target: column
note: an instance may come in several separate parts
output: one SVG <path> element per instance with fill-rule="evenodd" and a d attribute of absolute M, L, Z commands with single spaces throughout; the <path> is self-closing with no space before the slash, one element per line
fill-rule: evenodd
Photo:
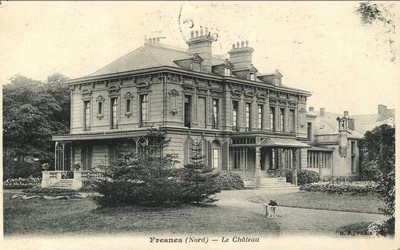
<path fill-rule="evenodd" d="M 294 164 L 292 172 L 292 184 L 297 186 L 297 172 L 299 160 L 298 152 L 299 154 L 299 149 L 294 149 L 293 152 L 293 160 Z"/>
<path fill-rule="evenodd" d="M 255 174 L 256 184 L 256 188 L 259 188 L 261 185 L 261 163 L 260 165 L 261 158 L 260 160 L 261 156 L 260 147 L 256 147 L 255 150 Z"/>

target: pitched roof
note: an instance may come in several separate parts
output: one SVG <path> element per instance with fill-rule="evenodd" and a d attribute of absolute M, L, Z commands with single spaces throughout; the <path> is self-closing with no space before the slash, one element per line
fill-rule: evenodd
<path fill-rule="evenodd" d="M 88 76 L 96 76 L 129 71 L 149 68 L 163 66 L 168 66 L 173 67 L 180 68 L 174 61 L 178 60 L 187 59 L 190 57 L 187 51 L 181 50 L 176 49 L 158 45 L 149 44 L 145 44 L 145 45 L 123 56 Z M 224 60 L 213 56 L 212 61 L 212 65 L 220 64 L 224 63 Z"/>

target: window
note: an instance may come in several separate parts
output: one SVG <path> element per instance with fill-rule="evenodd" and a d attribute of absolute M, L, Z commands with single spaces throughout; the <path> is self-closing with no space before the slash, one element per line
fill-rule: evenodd
<path fill-rule="evenodd" d="M 102 102 L 98 102 L 98 115 L 101 115 L 103 112 L 103 103 Z"/>
<path fill-rule="evenodd" d="M 290 127 L 289 132 L 294 133 L 295 131 L 295 110 L 290 110 L 289 115 L 289 125 Z"/>
<path fill-rule="evenodd" d="M 148 95 L 146 94 L 142 94 L 144 95 L 140 95 L 140 124 L 141 126 L 145 126 L 147 124 L 145 124 L 148 120 Z"/>
<path fill-rule="evenodd" d="M 219 166 L 219 149 L 217 148 L 213 148 L 212 151 L 212 167 L 214 168 L 218 168 Z"/>
<path fill-rule="evenodd" d="M 261 130 L 263 129 L 263 105 L 258 105 L 258 129 Z"/>
<path fill-rule="evenodd" d="M 116 129 L 118 125 L 118 118 L 117 114 L 118 110 L 118 105 L 117 98 L 111 98 L 111 112 L 110 116 L 111 120 L 111 129 Z"/>
<path fill-rule="evenodd" d="M 307 154 L 307 167 L 310 168 L 330 168 L 331 166 L 331 157 L 332 153 L 330 152 L 309 151 L 308 151 Z"/>
<path fill-rule="evenodd" d="M 129 112 L 131 112 L 131 99 L 127 99 L 126 102 L 126 110 L 127 114 Z"/>
<path fill-rule="evenodd" d="M 273 170 L 277 168 L 276 163 L 276 149 L 272 149 L 271 152 L 271 169 Z"/>
<path fill-rule="evenodd" d="M 190 128 L 191 126 L 191 96 L 185 96 L 184 111 L 184 126 Z"/>
<path fill-rule="evenodd" d="M 91 117 L 90 110 L 90 101 L 84 101 L 84 116 L 83 114 L 84 120 L 84 129 L 85 131 L 89 131 L 90 129 L 90 115 Z"/>
<path fill-rule="evenodd" d="M 276 128 L 275 127 L 275 109 L 276 108 L 272 107 L 270 109 L 270 125 L 271 131 L 273 131 L 274 132 Z"/>
<path fill-rule="evenodd" d="M 246 125 L 246 131 L 249 131 L 250 129 L 251 122 L 250 121 L 250 111 L 251 105 L 250 103 L 246 103 L 245 108 Z"/>
<path fill-rule="evenodd" d="M 249 78 L 251 81 L 255 81 L 255 74 L 254 73 L 250 73 L 249 76 Z"/>
<path fill-rule="evenodd" d="M 351 141 L 351 173 L 356 173 L 356 145 L 355 141 Z"/>
<path fill-rule="evenodd" d="M 311 142 L 312 138 L 312 124 L 311 122 L 307 122 L 307 136 L 308 140 L 310 140 Z"/>
<path fill-rule="evenodd" d="M 213 99 L 212 102 L 212 128 L 214 129 L 218 129 L 219 124 L 219 115 L 218 117 L 219 111 L 219 103 L 218 99 Z"/>
<path fill-rule="evenodd" d="M 280 114 L 280 132 L 284 132 L 285 122 L 285 117 L 284 119 L 285 113 L 285 109 L 283 108 L 279 110 L 281 111 Z"/>
<path fill-rule="evenodd" d="M 227 68 L 225 68 L 224 71 L 224 76 L 231 76 L 231 69 Z"/>
<path fill-rule="evenodd" d="M 233 101 L 232 106 L 232 129 L 236 131 L 237 129 L 238 131 L 238 119 L 237 121 L 238 113 L 238 101 Z"/>

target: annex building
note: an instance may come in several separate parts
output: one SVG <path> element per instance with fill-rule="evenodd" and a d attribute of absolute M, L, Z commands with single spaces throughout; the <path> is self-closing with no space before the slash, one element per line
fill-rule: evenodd
<path fill-rule="evenodd" d="M 228 52 L 229 58 L 215 57 L 212 52 L 213 39 L 206 29 L 191 32 L 191 37 L 187 42 L 188 48 L 184 50 L 161 44 L 155 39 L 147 39 L 143 46 L 109 64 L 90 75 L 68 81 L 71 93 L 71 134 L 53 136 L 56 146 L 55 170 L 44 173 L 44 186 L 54 186 L 61 182 L 77 185 L 86 175 L 86 171 L 109 163 L 118 159 L 119 141 L 129 139 L 132 152 L 140 152 L 141 148 L 146 142 L 143 137 L 151 127 L 162 128 L 171 140 L 165 149 L 165 153 L 173 153 L 177 155 L 181 165 L 190 162 L 193 145 L 196 141 L 201 143 L 206 163 L 221 171 L 231 171 L 239 174 L 245 179 L 247 184 L 258 187 L 271 180 L 285 180 L 285 172 L 290 170 L 294 173 L 299 169 L 308 169 L 320 172 L 324 176 L 356 176 L 359 168 L 357 141 L 362 139 L 362 134 L 357 133 L 351 126 L 351 120 L 346 114 L 335 121 L 336 127 L 330 127 L 332 131 L 318 131 L 324 121 L 318 115 L 306 109 L 307 99 L 311 95 L 309 91 L 288 87 L 282 80 L 283 76 L 278 70 L 270 74 L 263 73 L 253 65 L 252 58 L 253 49 L 246 40 L 233 44 Z M 64 172 L 74 170 L 74 165 L 80 165 L 79 171 L 75 171 L 74 181 L 61 180 Z"/>

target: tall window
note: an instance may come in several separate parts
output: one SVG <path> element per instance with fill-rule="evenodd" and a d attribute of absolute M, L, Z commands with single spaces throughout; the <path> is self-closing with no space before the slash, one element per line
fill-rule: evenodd
<path fill-rule="evenodd" d="M 184 126 L 190 128 L 191 126 L 191 96 L 185 96 L 184 111 Z"/>
<path fill-rule="evenodd" d="M 258 129 L 261 130 L 262 130 L 263 126 L 263 105 L 258 105 Z"/>
<path fill-rule="evenodd" d="M 145 124 L 148 120 L 148 95 L 146 94 L 142 94 L 144 95 L 140 95 L 140 122 L 141 126 L 145 126 Z"/>
<path fill-rule="evenodd" d="M 103 102 L 98 102 L 98 115 L 101 115 L 103 112 Z"/>
<path fill-rule="evenodd" d="M 280 132 L 284 132 L 285 122 L 285 117 L 284 119 L 285 113 L 285 109 L 283 108 L 279 110 L 281 111 L 280 114 Z"/>
<path fill-rule="evenodd" d="M 233 101 L 232 106 L 232 129 L 234 130 L 238 130 L 238 119 L 237 121 L 238 113 L 238 101 Z"/>
<path fill-rule="evenodd" d="M 351 171 L 352 173 L 356 173 L 356 158 L 355 160 L 356 152 L 356 145 L 355 141 L 351 141 Z"/>
<path fill-rule="evenodd" d="M 217 129 L 219 125 L 219 103 L 218 99 L 213 99 L 212 102 L 212 111 L 213 109 L 212 116 L 212 127 L 213 129 Z"/>
<path fill-rule="evenodd" d="M 118 118 L 117 114 L 118 110 L 118 105 L 117 98 L 111 98 L 111 112 L 110 116 L 111 120 L 111 129 L 116 129 L 118 125 Z"/>
<path fill-rule="evenodd" d="M 250 111 L 251 105 L 250 103 L 246 103 L 245 105 L 245 109 L 246 123 L 246 131 L 249 131 L 250 129 Z"/>
<path fill-rule="evenodd" d="M 289 119 L 290 127 L 289 132 L 294 133 L 295 131 L 295 110 L 290 110 L 289 115 Z"/>
<path fill-rule="evenodd" d="M 84 129 L 85 131 L 89 131 L 90 129 L 90 118 L 91 114 L 90 109 L 90 101 L 84 101 L 84 116 L 83 114 L 84 120 Z"/>
<path fill-rule="evenodd" d="M 270 109 L 270 125 L 271 131 L 275 132 L 274 131 L 276 130 L 275 125 L 275 109 L 276 108 L 272 107 Z"/>
<path fill-rule="evenodd" d="M 131 112 L 131 99 L 126 99 L 126 110 L 127 114 L 129 112 Z"/>
<path fill-rule="evenodd" d="M 227 68 L 225 68 L 224 71 L 224 76 L 231 76 L 231 69 Z"/>
<path fill-rule="evenodd" d="M 312 136 L 312 124 L 311 122 L 307 122 L 307 136 L 308 140 L 310 140 L 311 142 Z"/>
<path fill-rule="evenodd" d="M 212 151 L 212 167 L 214 168 L 218 168 L 219 166 L 219 149 L 217 148 L 213 148 Z"/>

